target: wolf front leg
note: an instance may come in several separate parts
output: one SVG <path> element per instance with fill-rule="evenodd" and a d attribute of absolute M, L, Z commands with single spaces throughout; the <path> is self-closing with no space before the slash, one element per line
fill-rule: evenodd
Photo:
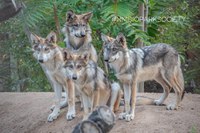
<path fill-rule="evenodd" d="M 67 99 L 68 101 L 68 96 L 66 90 L 67 92 L 67 90 L 66 86 L 63 86 L 64 90 L 64 92 L 62 94 L 62 99 L 65 98 L 63 99 L 65 100 L 61 100 L 60 105 L 60 109 L 64 108 L 68 106 Z M 50 109 L 52 110 L 50 111 L 53 111 L 55 107 L 55 105 L 52 105 Z"/>
<path fill-rule="evenodd" d="M 115 82 L 111 84 L 111 89 L 110 104 L 110 108 L 113 112 L 118 111 L 121 98 L 121 94 L 122 92 L 120 88 L 120 85 L 117 83 Z"/>
<path fill-rule="evenodd" d="M 57 119 L 58 115 L 59 117 L 60 111 L 60 104 L 62 93 L 62 88 L 60 84 L 54 81 L 52 84 L 54 89 L 55 95 L 55 106 L 52 113 L 48 116 L 47 120 L 50 122 L 56 119 Z"/>
<path fill-rule="evenodd" d="M 68 111 L 66 116 L 67 120 L 71 120 L 75 118 L 75 113 L 76 115 L 75 108 L 75 86 L 72 80 L 68 79 L 67 80 L 67 85 L 66 83 L 68 95 Z"/>
<path fill-rule="evenodd" d="M 83 104 L 84 113 L 83 120 L 86 120 L 88 118 L 89 114 L 89 110 L 90 104 L 92 106 L 91 102 L 89 102 L 89 99 L 87 95 L 83 92 L 81 93 L 82 97 L 83 102 L 82 100 Z"/>
<path fill-rule="evenodd" d="M 97 106 L 99 106 L 100 93 L 99 90 L 101 88 L 96 88 L 93 92 L 92 100 L 92 104 L 91 111 L 95 110 Z"/>
<path fill-rule="evenodd" d="M 135 79 L 132 83 L 131 88 L 131 109 L 129 113 L 126 117 L 126 121 L 130 121 L 134 119 L 135 115 L 135 110 L 136 102 L 137 88 L 137 82 Z"/>
<path fill-rule="evenodd" d="M 129 114 L 130 110 L 130 106 L 131 92 L 131 83 L 124 83 L 123 86 L 124 92 L 125 106 L 124 104 L 125 108 L 125 112 L 121 113 L 120 112 L 119 119 L 124 119 L 128 120 L 130 118 L 126 118 Z"/>

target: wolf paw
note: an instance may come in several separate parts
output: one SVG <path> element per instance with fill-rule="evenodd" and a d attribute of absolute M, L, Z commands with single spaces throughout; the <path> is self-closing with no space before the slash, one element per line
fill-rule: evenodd
<path fill-rule="evenodd" d="M 160 106 L 158 105 L 162 105 L 162 102 L 158 99 L 159 100 L 154 100 L 154 104 Z"/>
<path fill-rule="evenodd" d="M 66 114 L 66 119 L 69 121 L 75 118 L 75 111 L 68 111 L 67 116 Z"/>
<path fill-rule="evenodd" d="M 48 117 L 48 119 L 47 117 L 48 122 L 52 122 L 54 120 L 58 118 L 56 117 L 58 117 L 60 113 L 60 109 L 55 110 L 54 108 L 54 110 Z"/>
<path fill-rule="evenodd" d="M 67 107 L 68 103 L 67 105 L 67 101 L 64 101 L 60 102 L 60 107 L 61 109 Z M 56 105 L 52 105 L 50 109 L 52 112 L 54 110 L 55 106 Z"/>
<path fill-rule="evenodd" d="M 128 114 L 124 112 L 119 114 L 119 119 L 121 120 L 126 118 L 124 117 Z"/>
<path fill-rule="evenodd" d="M 167 106 L 167 110 L 177 110 L 178 108 L 175 104 L 171 104 Z"/>
<path fill-rule="evenodd" d="M 128 114 L 125 116 L 125 120 L 128 122 L 134 119 L 135 116 L 133 112 L 132 114 Z"/>

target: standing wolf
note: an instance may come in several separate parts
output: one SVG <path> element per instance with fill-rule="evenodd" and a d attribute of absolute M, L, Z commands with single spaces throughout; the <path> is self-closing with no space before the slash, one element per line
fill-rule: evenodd
<path fill-rule="evenodd" d="M 121 97 L 121 92 L 120 87 L 118 83 L 112 83 L 108 80 L 103 71 L 95 62 L 89 59 L 90 58 L 88 53 L 79 51 L 79 53 L 71 52 L 67 50 L 64 50 L 64 57 L 65 63 L 64 67 L 69 78 L 73 79 L 74 82 L 79 91 L 82 98 L 84 110 L 84 115 L 83 119 L 87 119 L 89 112 L 89 107 L 91 107 L 91 111 L 97 107 L 97 106 L 104 105 L 109 105 L 111 109 L 112 110 L 116 111 L 118 109 Z"/>
<path fill-rule="evenodd" d="M 68 111 L 67 116 L 66 114 L 67 119 L 73 119 L 74 116 L 75 118 L 75 107 L 74 90 L 74 86 L 73 81 L 65 77 L 63 66 L 64 61 L 63 58 L 62 49 L 58 46 L 56 44 L 56 34 L 52 31 L 46 38 L 46 39 L 40 37 L 34 34 L 31 34 L 31 39 L 33 44 L 32 49 L 33 47 L 33 56 L 38 60 L 44 71 L 51 85 L 55 92 L 56 99 L 55 102 L 55 106 L 52 113 L 48 116 L 48 121 L 52 121 L 58 117 L 60 113 L 60 108 L 66 104 L 66 101 L 61 102 L 61 97 L 62 87 L 66 92 L 68 94 L 65 99 L 68 99 Z"/>
<path fill-rule="evenodd" d="M 177 109 L 183 97 L 184 87 L 184 81 L 182 73 L 180 66 L 180 61 L 178 53 L 175 49 L 168 45 L 164 44 L 157 44 L 141 48 L 134 48 L 129 50 L 126 43 L 126 40 L 123 34 L 119 34 L 115 39 L 102 34 L 101 36 L 104 43 L 104 60 L 109 63 L 110 67 L 114 69 L 116 77 L 119 79 L 122 84 L 124 89 L 125 107 L 125 112 L 120 114 L 119 119 L 125 119 L 128 121 L 133 120 L 135 115 L 136 93 L 137 83 L 142 81 L 151 80 L 155 80 L 163 86 L 164 92 L 162 96 L 157 100 L 154 101 L 155 104 L 158 105 L 162 104 L 167 97 L 172 87 L 176 94 L 176 101 L 173 103 L 167 106 L 167 110 L 172 110 Z"/>
<path fill-rule="evenodd" d="M 65 25 L 62 30 L 62 31 L 65 35 L 65 40 L 67 48 L 73 51 L 77 51 L 85 49 L 87 49 L 87 50 L 91 56 L 90 57 L 92 58 L 89 58 L 95 62 L 97 62 L 98 59 L 96 51 L 94 47 L 91 42 L 92 42 L 91 32 L 92 34 L 92 32 L 89 25 L 89 21 L 92 16 L 92 13 L 90 12 L 84 14 L 78 15 L 73 12 L 74 11 L 70 11 L 72 10 L 68 11 L 66 17 L 66 21 Z"/>

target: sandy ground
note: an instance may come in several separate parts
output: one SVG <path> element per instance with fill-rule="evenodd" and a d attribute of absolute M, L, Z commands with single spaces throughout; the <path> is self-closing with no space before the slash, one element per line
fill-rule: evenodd
<path fill-rule="evenodd" d="M 50 112 L 50 108 L 53 102 L 54 97 L 53 93 L 0 93 L 0 133 L 71 133 L 76 124 L 81 121 L 82 117 L 82 113 L 80 110 L 80 103 L 76 104 L 77 115 L 75 119 L 71 121 L 67 121 L 65 117 L 67 110 L 67 108 L 62 109 L 61 114 L 58 119 L 51 123 L 47 122 L 47 117 Z M 115 125 L 111 132 L 112 133 L 135 133 L 133 132 L 142 133 L 200 133 L 200 95 L 194 94 L 186 94 L 179 110 L 175 111 L 168 111 L 165 106 L 142 105 L 136 107 L 136 115 L 134 120 L 130 122 L 126 122 L 125 120 L 117 120 Z M 158 98 L 161 94 L 150 93 L 140 94 L 140 95 L 149 97 L 154 98 Z M 175 98 L 175 94 L 170 94 L 170 95 L 165 103 L 167 104 L 171 100 Z M 116 115 L 118 116 L 119 111 Z"/>

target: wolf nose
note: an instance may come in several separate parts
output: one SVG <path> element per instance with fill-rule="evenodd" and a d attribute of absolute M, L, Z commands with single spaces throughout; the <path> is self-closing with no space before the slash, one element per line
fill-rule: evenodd
<path fill-rule="evenodd" d="M 106 62 L 108 62 L 108 59 L 103 60 Z"/>
<path fill-rule="evenodd" d="M 85 34 L 81 33 L 81 37 L 85 37 Z"/>
<path fill-rule="evenodd" d="M 85 36 L 85 32 L 81 32 L 80 34 L 82 38 L 83 37 Z"/>
<path fill-rule="evenodd" d="M 75 80 L 77 80 L 77 76 L 73 75 L 72 79 Z"/>
<path fill-rule="evenodd" d="M 41 59 L 38 60 L 40 61 L 38 62 L 43 63 L 43 60 Z"/>

